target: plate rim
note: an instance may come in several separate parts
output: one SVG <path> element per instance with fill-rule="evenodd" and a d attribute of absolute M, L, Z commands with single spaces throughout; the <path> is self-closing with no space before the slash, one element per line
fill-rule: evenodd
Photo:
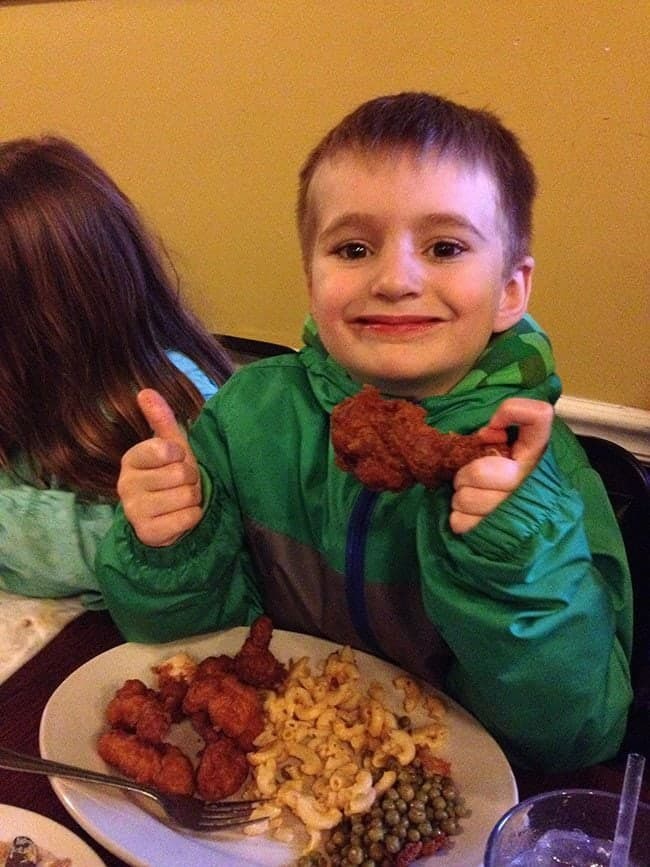
<path fill-rule="evenodd" d="M 140 651 L 155 657 L 169 656 L 182 651 L 192 652 L 192 646 L 213 639 L 227 640 L 248 635 L 248 626 L 237 626 L 228 629 L 194 635 L 164 643 L 151 644 L 136 642 L 126 642 L 103 651 L 80 665 L 54 690 L 43 711 L 39 727 L 39 746 L 42 756 L 47 754 L 44 741 L 47 736 L 48 721 L 55 695 L 67 685 L 69 681 L 84 670 L 103 664 L 112 657 Z M 50 782 L 55 793 L 69 814 L 98 843 L 133 867 L 152 867 L 149 863 L 141 859 L 137 852 L 124 848 L 122 844 L 104 835 L 103 831 L 77 807 L 74 798 L 82 784 L 75 784 L 70 781 L 51 778 Z M 430 684 L 426 684 L 429 689 L 443 697 L 448 706 L 470 723 L 478 727 L 491 743 L 492 748 L 501 760 L 504 767 L 504 786 L 507 778 L 509 806 L 514 806 L 519 800 L 518 788 L 513 770 L 504 752 L 494 738 L 474 716 L 451 697 Z M 324 655 L 343 646 L 326 638 L 274 628 L 273 638 L 279 640 L 305 640 L 317 643 Z M 353 647 L 354 655 L 396 672 L 405 673 L 403 669 L 394 664 Z M 244 867 L 255 867 L 248 857 L 241 856 L 237 862 Z M 174 830 L 163 824 L 162 827 L 169 831 Z M 409 675 L 424 683 L 421 678 Z"/>

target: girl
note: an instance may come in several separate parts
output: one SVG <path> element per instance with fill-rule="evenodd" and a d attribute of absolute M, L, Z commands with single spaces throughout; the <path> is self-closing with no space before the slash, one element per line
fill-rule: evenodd
<path fill-rule="evenodd" d="M 94 572 L 95 548 L 110 525 L 117 500 L 116 485 L 122 453 L 149 433 L 134 397 L 143 386 L 152 386 L 165 395 L 180 422 L 187 426 L 232 370 L 227 354 L 180 301 L 175 273 L 128 198 L 90 157 L 71 142 L 53 136 L 36 139 L 21 139 L 0 144 L 0 480 L 0 587 L 25 595 L 48 597 L 81 594 L 89 607 L 103 607 Z"/>

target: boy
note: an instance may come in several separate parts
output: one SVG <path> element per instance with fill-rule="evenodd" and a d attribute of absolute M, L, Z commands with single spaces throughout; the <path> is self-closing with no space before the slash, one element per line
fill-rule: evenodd
<path fill-rule="evenodd" d="M 107 605 L 127 638 L 154 642 L 249 622 L 264 609 L 278 628 L 319 635 L 381 655 L 448 691 L 484 723 L 516 764 L 550 770 L 577 767 L 613 756 L 622 740 L 630 697 L 631 590 L 622 543 L 602 485 L 570 432 L 551 411 L 560 389 L 548 340 L 526 313 L 534 264 L 529 252 L 535 175 L 517 140 L 495 117 L 428 94 L 405 93 L 369 101 L 343 120 L 310 155 L 301 173 L 298 220 L 311 306 L 302 352 L 246 366 L 207 406 L 187 440 L 160 396 L 146 389 L 138 399 L 155 436 L 125 454 L 119 488 L 124 514 L 105 542 L 98 561 Z M 399 494 L 370 492 L 335 465 L 329 434 L 330 410 L 368 382 L 386 395 L 418 400 L 426 410 L 428 423 L 444 431 L 480 431 L 485 441 L 503 441 L 510 427 L 519 430 L 511 457 L 487 456 L 462 467 L 451 484 L 431 491 L 417 485 Z"/>

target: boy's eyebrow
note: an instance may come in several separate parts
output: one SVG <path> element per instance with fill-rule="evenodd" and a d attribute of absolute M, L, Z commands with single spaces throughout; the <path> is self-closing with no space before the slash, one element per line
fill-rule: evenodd
<path fill-rule="evenodd" d="M 461 214 L 454 212 L 435 212 L 426 215 L 418 221 L 418 229 L 422 230 L 435 229 L 461 229 L 468 230 L 482 240 L 486 240 L 485 236 L 474 223 Z M 341 215 L 331 222 L 323 231 L 320 236 L 325 242 L 331 236 L 343 230 L 358 230 L 366 226 L 373 227 L 378 227 L 383 224 L 383 220 L 374 214 L 361 212 L 348 212 Z"/>
<path fill-rule="evenodd" d="M 331 236 L 343 230 L 357 230 L 363 227 L 368 226 L 372 227 L 380 225 L 381 221 L 373 214 L 361 212 L 345 212 L 332 221 L 320 234 L 321 239 L 327 240 Z"/>
<path fill-rule="evenodd" d="M 474 234 L 483 241 L 487 240 L 485 236 L 473 222 L 461 214 L 454 212 L 436 212 L 425 216 L 421 222 L 424 228 L 433 228 L 440 229 L 445 228 L 458 229 L 458 228 L 467 230 Z"/>

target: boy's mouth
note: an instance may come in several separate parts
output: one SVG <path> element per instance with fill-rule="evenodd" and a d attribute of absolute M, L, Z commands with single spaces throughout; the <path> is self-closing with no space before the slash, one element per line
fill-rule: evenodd
<path fill-rule="evenodd" d="M 443 320 L 437 317 L 425 316 L 415 316 L 411 315 L 405 316 L 378 315 L 376 316 L 361 316 L 353 320 L 353 324 L 378 333 L 392 334 L 405 334 L 421 332 L 440 324 Z"/>

